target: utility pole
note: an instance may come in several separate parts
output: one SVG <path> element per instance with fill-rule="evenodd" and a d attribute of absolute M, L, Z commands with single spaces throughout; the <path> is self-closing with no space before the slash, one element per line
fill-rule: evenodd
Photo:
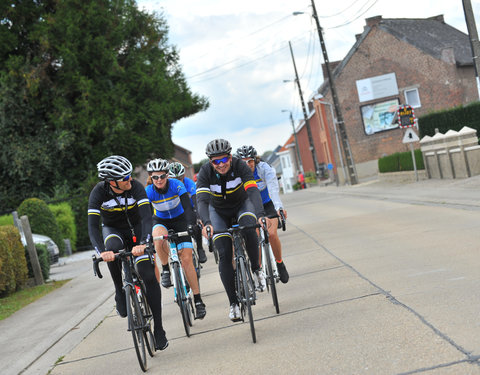
<path fill-rule="evenodd" d="M 480 81 L 479 77 L 480 65 L 480 44 L 474 16 L 473 11 L 472 5 L 470 0 L 463 0 L 463 5 L 466 22 L 472 51 L 474 68 L 476 77 L 477 89 L 480 98 Z"/>
<path fill-rule="evenodd" d="M 297 158 L 296 159 L 296 165 L 297 171 L 299 170 L 303 172 L 303 166 L 300 154 L 299 145 L 295 128 L 295 124 L 293 118 L 292 112 L 288 110 L 282 110 L 282 112 L 289 112 L 290 120 L 292 125 L 295 143 L 296 153 Z"/>
<path fill-rule="evenodd" d="M 316 176 L 318 179 L 319 171 L 319 166 L 316 154 L 312 133 L 311 132 L 310 123 L 307 115 L 306 108 L 302 93 L 301 86 L 298 75 L 294 57 L 290 40 L 289 45 L 295 73 L 296 81 L 299 92 L 300 97 L 304 116 L 304 120 L 306 125 L 309 142 Z"/>
<path fill-rule="evenodd" d="M 351 150 L 346 131 L 345 125 L 339 103 L 336 89 L 333 77 L 330 70 L 329 60 L 324 41 L 321 27 L 319 21 L 315 5 L 314 0 L 311 0 L 313 11 L 313 16 L 316 22 L 318 32 L 328 78 L 336 114 L 338 126 L 345 156 L 345 158 L 348 170 L 350 183 L 353 185 L 358 183 L 358 179 Z"/>

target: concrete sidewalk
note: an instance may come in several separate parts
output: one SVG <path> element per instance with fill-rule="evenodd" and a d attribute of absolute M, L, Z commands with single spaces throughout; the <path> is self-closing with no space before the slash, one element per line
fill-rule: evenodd
<path fill-rule="evenodd" d="M 338 186 L 331 185 L 324 187 L 315 187 L 310 190 L 320 193 L 349 195 L 354 196 L 362 196 L 374 199 L 386 200 L 417 204 L 458 206 L 458 208 L 469 209 L 480 209 L 480 175 L 466 179 L 444 180 L 421 180 L 417 182 L 402 183 L 384 182 L 377 180 L 370 181 L 351 186 Z"/>
<path fill-rule="evenodd" d="M 2 374 L 46 374 L 54 365 L 56 361 L 74 348 L 114 309 L 113 286 L 105 265 L 101 264 L 104 276 L 101 280 L 93 276 L 91 261 L 91 252 L 84 252 L 65 258 L 61 258 L 59 264 L 52 267 L 51 278 L 55 280 L 72 279 L 61 288 L 22 309 L 8 318 L 0 322 L 0 366 Z M 292 199 L 295 194 L 344 195 L 361 196 L 371 199 L 396 201 L 404 203 L 455 206 L 462 209 L 480 209 L 480 175 L 472 178 L 461 180 L 427 180 L 411 183 L 398 183 L 371 181 L 352 186 L 316 186 L 293 194 Z"/>
<path fill-rule="evenodd" d="M 99 279 L 93 276 L 91 257 L 92 252 L 78 253 L 68 258 L 61 258 L 58 265 L 51 266 L 51 280 L 73 279 L 62 287 L 25 307 L 21 310 L 0 322 L 0 366 L 2 374 L 46 374 L 58 359 L 78 345 L 114 307 L 113 290 L 110 278 Z"/>

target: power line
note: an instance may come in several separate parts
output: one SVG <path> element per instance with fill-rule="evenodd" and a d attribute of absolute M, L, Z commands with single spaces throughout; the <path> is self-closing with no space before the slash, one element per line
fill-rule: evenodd
<path fill-rule="evenodd" d="M 335 17 L 339 15 L 340 15 L 348 10 L 360 0 L 354 0 L 350 5 L 343 10 L 337 13 L 331 15 L 325 16 L 317 16 L 320 18 L 330 18 Z"/>
<path fill-rule="evenodd" d="M 335 26 L 326 28 L 329 29 L 334 29 L 349 25 L 365 14 L 367 12 L 379 1 L 377 0 L 376 0 L 364 11 L 360 14 L 357 13 L 359 12 L 361 12 L 363 8 L 367 5 L 370 0 L 366 0 L 368 1 L 362 6 L 358 12 L 356 13 L 359 15 L 355 18 L 342 24 Z"/>

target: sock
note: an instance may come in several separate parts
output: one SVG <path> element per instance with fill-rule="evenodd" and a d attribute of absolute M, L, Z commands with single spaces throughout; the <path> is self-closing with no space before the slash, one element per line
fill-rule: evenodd
<path fill-rule="evenodd" d="M 162 265 L 162 270 L 165 271 L 169 271 L 169 267 L 168 262 L 166 265 Z"/>
<path fill-rule="evenodd" d="M 203 303 L 202 298 L 201 300 L 201 295 L 199 294 L 194 294 L 194 301 L 195 303 L 199 302 Z"/>
<path fill-rule="evenodd" d="M 276 260 L 277 263 L 279 264 L 283 263 L 283 258 L 282 260 L 278 261 L 280 260 Z"/>

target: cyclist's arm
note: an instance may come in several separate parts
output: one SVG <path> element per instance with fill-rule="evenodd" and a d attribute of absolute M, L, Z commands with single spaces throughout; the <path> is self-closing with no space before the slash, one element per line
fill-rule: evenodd
<path fill-rule="evenodd" d="M 275 169 L 268 164 L 269 163 L 261 162 L 259 164 L 260 169 L 262 176 L 259 172 L 259 177 L 266 182 L 269 195 L 274 205 L 276 211 L 283 208 L 283 205 L 279 193 L 280 191 Z"/>
<path fill-rule="evenodd" d="M 240 176 L 244 184 L 244 187 L 247 193 L 248 197 L 254 205 L 257 217 L 258 218 L 266 216 L 265 215 L 261 195 L 254 178 L 252 172 L 245 162 L 239 161 L 241 162 L 237 164 L 239 167 Z"/>
<path fill-rule="evenodd" d="M 145 190 L 142 185 L 138 182 L 134 180 L 132 184 L 132 196 L 137 202 L 142 224 L 142 237 L 138 240 L 142 243 L 145 243 L 149 241 L 152 235 L 152 230 L 153 224 L 150 203 Z"/>
<path fill-rule="evenodd" d="M 100 229 L 100 224 L 101 218 L 100 213 L 101 203 L 101 191 L 97 184 L 90 194 L 88 205 L 88 219 L 87 223 L 89 236 L 91 242 L 97 253 L 100 253 L 106 250 L 105 249 L 103 239 Z"/>
<path fill-rule="evenodd" d="M 180 200 L 184 211 L 185 217 L 187 224 L 192 225 L 196 224 L 195 223 L 195 217 L 193 212 L 189 195 L 185 192 L 184 194 L 180 195 Z"/>
<path fill-rule="evenodd" d="M 204 225 L 211 224 L 209 213 L 210 191 L 209 183 L 208 178 L 208 165 L 201 166 L 202 167 L 197 175 L 197 195 L 196 193 L 197 212 L 198 216 Z"/>

